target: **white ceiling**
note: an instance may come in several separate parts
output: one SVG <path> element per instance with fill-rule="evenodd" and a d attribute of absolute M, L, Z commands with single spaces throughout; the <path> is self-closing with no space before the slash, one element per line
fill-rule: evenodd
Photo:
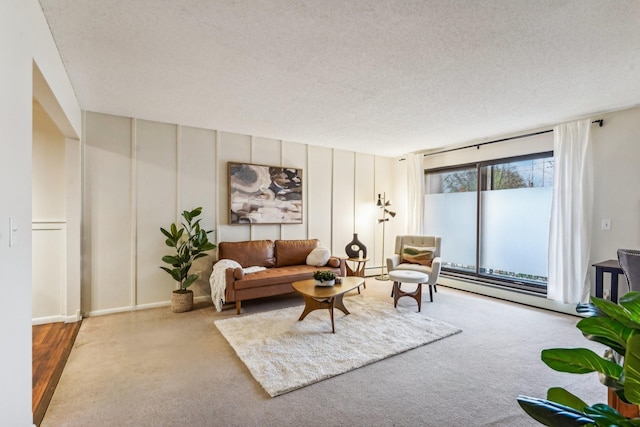
<path fill-rule="evenodd" d="M 640 104 L 640 0 L 234 0 L 40 0 L 81 107 L 86 110 L 390 156 L 504 135 Z"/>

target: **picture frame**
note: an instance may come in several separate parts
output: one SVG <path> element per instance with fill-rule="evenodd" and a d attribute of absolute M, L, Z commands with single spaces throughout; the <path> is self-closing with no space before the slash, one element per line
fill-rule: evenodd
<path fill-rule="evenodd" d="M 303 224 L 303 186 L 302 169 L 290 167 L 276 166 L 234 162 L 228 162 L 228 198 L 229 224 Z"/>

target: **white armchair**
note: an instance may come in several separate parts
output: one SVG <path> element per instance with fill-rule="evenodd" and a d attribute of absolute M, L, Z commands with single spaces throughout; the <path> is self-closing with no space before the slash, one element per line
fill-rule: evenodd
<path fill-rule="evenodd" d="M 441 268 L 440 250 L 441 246 L 441 238 L 437 236 L 400 235 L 396 237 L 394 255 L 386 259 L 387 271 L 398 270 L 409 270 L 416 271 L 428 274 L 428 282 L 431 301 L 433 301 L 432 289 L 437 292 L 436 286 Z M 403 259 L 403 252 L 407 247 L 420 248 L 433 248 L 433 258 L 430 266 L 412 262 L 407 262 L 407 259 Z"/>

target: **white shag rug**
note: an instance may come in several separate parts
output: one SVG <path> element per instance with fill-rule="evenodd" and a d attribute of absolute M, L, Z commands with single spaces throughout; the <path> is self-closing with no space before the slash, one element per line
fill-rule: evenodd
<path fill-rule="evenodd" d="M 413 310 L 393 307 L 392 301 L 384 302 L 362 294 L 345 298 L 344 303 L 351 314 L 347 315 L 336 309 L 334 313 L 336 334 L 331 333 L 331 324 L 328 309 L 312 311 L 303 321 L 297 321 L 303 310 L 303 306 L 292 307 L 268 312 L 216 321 L 215 324 L 256 379 L 272 398 L 277 396 L 449 336 L 462 331 L 458 328 L 444 322 L 429 318 Z"/>

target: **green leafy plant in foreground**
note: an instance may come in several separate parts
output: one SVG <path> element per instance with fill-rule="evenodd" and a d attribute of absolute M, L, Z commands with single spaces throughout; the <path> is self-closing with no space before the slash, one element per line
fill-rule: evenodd
<path fill-rule="evenodd" d="M 578 304 L 577 311 L 589 316 L 579 321 L 576 326 L 587 339 L 609 346 L 603 357 L 588 349 L 583 348 L 571 349 L 559 348 L 543 350 L 541 354 L 541 360 L 555 371 L 581 374 L 585 373 L 598 372 L 602 383 L 614 391 L 623 402 L 636 405 L 640 404 L 640 292 L 630 292 L 619 299 L 619 305 L 603 299 L 592 297 L 591 304 Z M 548 390 L 546 399 L 520 396 L 516 399 L 525 412 L 540 423 L 549 426 L 565 427 L 586 425 L 595 426 L 640 426 L 640 418 L 627 418 L 606 404 L 597 404 L 590 406 L 574 395 L 564 389 L 556 387 Z"/>
<path fill-rule="evenodd" d="M 175 223 L 172 223 L 168 230 L 159 228 L 166 238 L 166 245 L 175 249 L 175 253 L 171 255 L 162 256 L 162 261 L 171 265 L 172 269 L 162 266 L 160 268 L 172 276 L 172 278 L 178 282 L 180 286 L 178 291 L 183 292 L 198 279 L 198 274 L 188 274 L 194 260 L 207 256 L 204 252 L 215 249 L 216 245 L 212 243 L 208 240 L 208 234 L 214 230 L 206 231 L 200 228 L 200 219 L 195 219 L 202 213 L 202 208 L 198 207 L 190 211 L 183 211 L 182 216 L 185 221 L 181 223 L 182 227 L 179 229 Z"/>

